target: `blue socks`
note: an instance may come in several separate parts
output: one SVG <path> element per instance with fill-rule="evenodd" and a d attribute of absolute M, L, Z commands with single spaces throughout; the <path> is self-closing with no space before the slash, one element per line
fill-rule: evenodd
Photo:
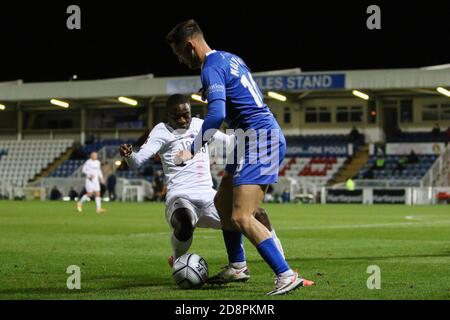
<path fill-rule="evenodd" d="M 256 246 L 257 250 L 266 262 L 272 269 L 276 275 L 283 273 L 290 270 L 290 268 L 280 252 L 273 238 L 268 238 L 260 243 Z M 237 263 L 246 261 L 245 254 L 243 246 L 243 237 L 240 232 L 223 230 L 223 236 L 228 255 L 228 259 L 230 263 Z"/>
<path fill-rule="evenodd" d="M 274 272 L 277 275 L 290 270 L 290 268 L 285 260 L 279 251 L 273 239 L 274 238 L 268 238 L 257 245 L 256 247 L 258 251 L 265 261 L 267 262 Z"/>
<path fill-rule="evenodd" d="M 246 262 L 246 260 L 243 245 L 243 237 L 240 232 L 223 230 L 223 236 L 228 255 L 228 259 L 230 263 Z"/>

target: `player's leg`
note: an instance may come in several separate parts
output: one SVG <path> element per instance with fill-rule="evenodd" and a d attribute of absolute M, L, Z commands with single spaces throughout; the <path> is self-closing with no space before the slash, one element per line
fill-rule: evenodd
<path fill-rule="evenodd" d="M 229 265 L 235 268 L 240 269 L 246 267 L 246 260 L 243 245 L 243 238 L 242 234 L 234 229 L 231 220 L 233 197 L 233 177 L 230 172 L 226 171 L 220 184 L 219 189 L 214 199 L 215 206 L 220 216 L 222 227 L 222 231 L 225 245 L 227 250 Z"/>
<path fill-rule="evenodd" d="M 179 208 L 174 211 L 171 218 L 170 223 L 173 229 L 171 240 L 174 260 L 186 253 L 189 249 L 192 243 L 194 229 L 195 229 L 193 213 L 189 209 L 185 208 Z"/>
<path fill-rule="evenodd" d="M 201 200 L 201 214 L 195 227 L 218 229 L 222 230 L 223 235 L 227 249 L 229 263 L 216 275 L 209 278 L 208 281 L 209 284 L 223 284 L 231 282 L 245 282 L 250 278 L 250 274 L 246 264 L 244 247 L 243 246 L 243 238 L 241 234 L 233 245 L 233 247 L 230 246 L 230 239 L 227 238 L 227 231 L 222 229 L 222 222 L 214 203 L 217 198 L 215 196 L 216 192 L 212 192 L 209 200 Z"/>
<path fill-rule="evenodd" d="M 277 236 L 275 230 L 271 224 L 267 211 L 263 208 L 258 208 L 255 212 L 255 218 L 260 222 L 268 229 L 278 248 L 283 257 L 284 258 L 286 257 L 285 256 L 283 248 L 280 240 Z"/>
<path fill-rule="evenodd" d="M 231 218 L 233 197 L 233 176 L 230 172 L 225 171 L 220 184 L 217 192 L 214 198 L 214 204 L 219 214 L 221 221 L 223 229 L 230 230 L 234 230 L 231 222 Z"/>
<path fill-rule="evenodd" d="M 102 205 L 101 200 L 101 195 L 99 190 L 97 191 L 96 189 L 95 194 L 96 211 L 98 213 L 104 213 L 106 210 L 100 205 Z"/>
<path fill-rule="evenodd" d="M 78 212 L 82 212 L 82 207 L 84 202 L 88 201 L 92 196 L 92 192 L 88 191 L 81 197 L 81 198 L 77 203 L 77 208 Z"/>
<path fill-rule="evenodd" d="M 231 221 L 231 217 L 233 205 L 233 178 L 232 174 L 226 171 L 220 184 L 219 189 L 214 199 L 215 207 L 219 213 L 222 225 L 224 242 L 227 250 L 229 264 L 223 268 L 218 274 L 209 278 L 209 283 L 220 284 L 237 281 L 243 281 L 241 278 L 245 277 L 248 281 L 250 274 L 246 262 L 245 253 L 243 245 L 243 238 L 242 234 L 234 229 Z M 266 210 L 259 208 L 255 212 L 255 218 L 268 228 L 283 256 L 284 258 L 284 253 L 280 242 L 271 226 Z"/>
<path fill-rule="evenodd" d="M 268 229 L 254 217 L 254 213 L 258 208 L 264 197 L 265 186 L 257 185 L 239 185 L 234 187 L 233 198 L 233 209 L 231 221 L 234 227 L 245 235 L 255 246 L 262 257 L 275 273 L 277 277 L 276 288 L 266 294 L 273 295 L 283 294 L 302 286 L 313 285 L 313 282 L 300 278 L 298 274 L 291 269 L 278 248 Z"/>
<path fill-rule="evenodd" d="M 166 202 L 166 219 L 173 231 L 171 236 L 172 254 L 168 259 L 169 265 L 172 266 L 174 261 L 188 251 L 192 243 L 193 233 L 196 224 L 198 220 L 198 209 L 188 200 L 183 198 L 173 197 Z"/>

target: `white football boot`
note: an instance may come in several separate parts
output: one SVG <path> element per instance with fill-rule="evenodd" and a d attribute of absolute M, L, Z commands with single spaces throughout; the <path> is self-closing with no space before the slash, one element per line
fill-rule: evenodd
<path fill-rule="evenodd" d="M 244 282 L 248 281 L 250 277 L 250 273 L 247 267 L 239 268 L 235 268 L 230 264 L 226 265 L 218 274 L 214 276 L 209 278 L 207 282 L 209 284 L 226 284 L 232 282 Z"/>
<path fill-rule="evenodd" d="M 298 273 L 294 271 L 293 275 L 285 276 L 278 275 L 275 285 L 275 289 L 267 293 L 266 295 L 270 296 L 287 294 L 288 293 L 303 286 L 312 286 L 316 284 L 312 281 L 301 278 Z"/>

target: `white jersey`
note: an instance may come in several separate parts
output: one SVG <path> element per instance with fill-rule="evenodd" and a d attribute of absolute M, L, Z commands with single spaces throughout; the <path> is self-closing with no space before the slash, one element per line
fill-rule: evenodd
<path fill-rule="evenodd" d="M 160 154 L 168 190 L 167 200 L 173 196 L 199 194 L 212 191 L 212 179 L 210 171 L 210 164 L 208 148 L 206 143 L 193 159 L 186 161 L 184 166 L 179 166 L 174 163 L 174 158 L 177 153 L 183 149 L 189 151 L 195 137 L 200 131 L 204 120 L 193 117 L 189 129 L 185 130 L 175 130 L 165 123 L 160 123 L 155 126 L 150 133 L 147 139 L 138 152 L 133 152 L 130 157 L 125 159 L 130 167 L 136 167 L 141 165 L 156 154 Z M 224 145 L 232 143 L 232 137 L 217 130 L 213 138 Z"/>
<path fill-rule="evenodd" d="M 93 182 L 99 182 L 99 179 L 102 179 L 103 177 L 101 169 L 101 164 L 99 160 L 96 160 L 88 159 L 85 163 L 82 168 L 82 172 L 86 175 L 86 178 Z"/>

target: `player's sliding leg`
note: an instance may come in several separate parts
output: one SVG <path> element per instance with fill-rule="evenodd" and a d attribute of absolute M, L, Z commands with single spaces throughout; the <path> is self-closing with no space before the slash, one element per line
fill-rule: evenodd
<path fill-rule="evenodd" d="M 77 208 L 78 212 L 82 213 L 82 207 L 84 202 L 88 201 L 92 195 L 91 193 L 85 193 L 77 203 Z"/>
<path fill-rule="evenodd" d="M 105 209 L 101 207 L 101 199 L 100 192 L 98 191 L 96 191 L 95 194 L 96 211 L 98 213 L 103 213 L 107 211 Z"/>
<path fill-rule="evenodd" d="M 233 188 L 233 207 L 231 221 L 235 229 L 243 233 L 255 246 L 260 254 L 277 276 L 276 286 L 275 290 L 268 292 L 267 295 L 277 295 L 286 293 L 300 287 L 314 284 L 313 282 L 303 279 L 296 272 L 291 269 L 279 250 L 276 245 L 268 229 L 254 217 L 254 213 L 263 199 L 266 186 L 256 185 L 238 185 Z"/>
<path fill-rule="evenodd" d="M 169 257 L 168 261 L 170 266 L 173 266 L 173 262 L 179 257 L 188 252 L 189 249 L 192 243 L 193 234 L 195 227 L 194 223 L 195 219 L 194 213 L 190 210 L 186 208 L 177 208 L 173 213 L 170 220 L 171 227 L 173 228 L 173 232 L 171 238 L 172 249 L 173 255 Z"/>

